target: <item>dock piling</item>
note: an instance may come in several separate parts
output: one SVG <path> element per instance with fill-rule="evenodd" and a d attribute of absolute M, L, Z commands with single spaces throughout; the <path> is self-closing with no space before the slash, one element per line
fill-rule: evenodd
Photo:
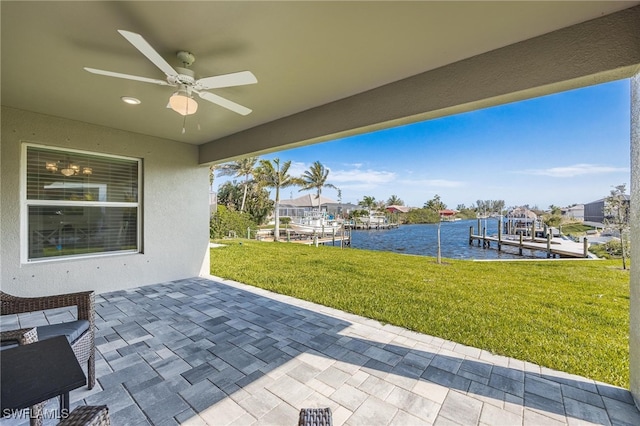
<path fill-rule="evenodd" d="M 584 258 L 587 258 L 588 256 L 588 239 L 585 237 L 584 236 L 583 243 L 583 254 Z"/>
<path fill-rule="evenodd" d="M 523 251 L 523 233 L 520 233 L 519 236 L 519 255 L 522 255 Z"/>

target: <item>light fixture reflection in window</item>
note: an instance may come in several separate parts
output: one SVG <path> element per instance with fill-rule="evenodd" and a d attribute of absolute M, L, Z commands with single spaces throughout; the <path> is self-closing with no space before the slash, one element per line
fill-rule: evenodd
<path fill-rule="evenodd" d="M 81 174 L 85 176 L 91 176 L 93 172 L 92 167 L 82 167 L 70 161 L 46 161 L 45 164 L 45 169 L 53 174 L 59 171 L 64 177 L 69 177 Z"/>

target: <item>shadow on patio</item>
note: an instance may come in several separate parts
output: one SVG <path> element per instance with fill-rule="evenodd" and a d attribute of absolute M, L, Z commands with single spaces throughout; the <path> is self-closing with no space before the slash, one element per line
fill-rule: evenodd
<path fill-rule="evenodd" d="M 113 425 L 228 425 L 296 425 L 299 408 L 330 406 L 335 425 L 500 424 L 562 424 L 586 422 L 595 424 L 640 425 L 640 416 L 628 391 L 580 377 L 570 375 L 410 331 L 307 302 L 213 277 L 187 279 L 96 296 L 96 344 L 98 349 L 97 376 L 99 385 L 91 392 L 84 388 L 71 393 L 72 404 L 108 404 Z M 19 318 L 22 326 L 45 320 L 47 316 Z M 14 423 L 5 419 L 1 425 Z"/>

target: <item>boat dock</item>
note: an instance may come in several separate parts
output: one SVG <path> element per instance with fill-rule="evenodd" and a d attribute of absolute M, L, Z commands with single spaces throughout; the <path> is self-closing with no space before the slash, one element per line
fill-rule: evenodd
<path fill-rule="evenodd" d="M 494 246 L 500 251 L 503 246 L 510 246 L 518 248 L 519 255 L 523 255 L 523 249 L 534 251 L 545 251 L 548 258 L 585 258 L 589 257 L 588 248 L 588 242 L 586 238 L 580 244 L 572 241 L 559 238 L 553 238 L 549 231 L 545 238 L 525 237 L 521 234 L 517 235 L 503 235 L 499 225 L 498 236 L 487 236 L 485 227 L 482 235 L 473 234 L 473 226 L 471 226 L 469 232 L 469 245 L 473 245 L 475 241 L 479 246 L 488 249 Z"/>
<path fill-rule="evenodd" d="M 312 236 L 302 239 L 293 239 L 286 241 L 288 242 L 301 244 L 308 245 L 313 245 L 317 246 L 332 243 L 330 244 L 334 246 L 338 245 L 341 247 L 350 246 L 350 235 L 339 235 L 328 237 L 320 237 L 316 236 Z"/>
<path fill-rule="evenodd" d="M 358 230 L 367 230 L 388 229 L 396 228 L 400 225 L 397 223 L 374 223 L 359 222 L 344 226 Z"/>
<path fill-rule="evenodd" d="M 347 227 L 336 229 L 327 228 L 327 231 L 309 232 L 301 232 L 288 228 L 280 229 L 280 241 L 308 245 L 315 245 L 315 246 L 327 244 L 343 247 L 351 245 L 351 229 Z M 260 241 L 274 241 L 273 230 L 262 230 L 256 233 L 256 239 Z"/>

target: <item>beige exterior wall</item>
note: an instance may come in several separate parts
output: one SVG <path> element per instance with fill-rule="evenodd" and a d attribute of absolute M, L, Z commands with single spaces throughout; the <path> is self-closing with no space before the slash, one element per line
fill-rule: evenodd
<path fill-rule="evenodd" d="M 0 209 L 0 284 L 3 291 L 13 294 L 30 296 L 73 292 L 92 289 L 99 293 L 201 275 L 201 271 L 208 273 L 209 214 L 208 195 L 208 168 L 198 166 L 198 147 L 191 145 L 3 107 L 2 111 L 0 163 L 0 190 L 2 194 Z M 21 264 L 20 247 L 22 240 L 20 225 L 20 204 L 21 142 L 26 142 L 143 159 L 143 253 L 102 256 Z"/>

